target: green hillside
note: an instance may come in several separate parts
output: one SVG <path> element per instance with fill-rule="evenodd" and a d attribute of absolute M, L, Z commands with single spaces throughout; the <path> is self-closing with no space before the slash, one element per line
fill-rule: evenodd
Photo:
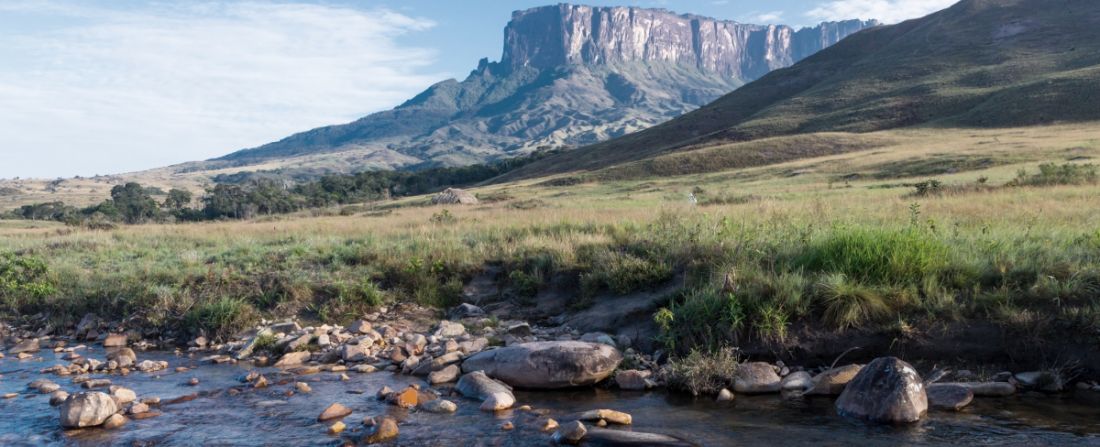
<path fill-rule="evenodd" d="M 770 137 L 817 132 L 862 132 L 909 127 L 1003 127 L 1100 120 L 1100 2 L 1093 0 L 965 0 L 952 7 L 920 19 L 865 30 L 789 68 L 776 71 L 678 119 L 653 128 L 536 163 L 510 175 L 512 179 L 579 170 L 592 170 L 686 149 Z"/>

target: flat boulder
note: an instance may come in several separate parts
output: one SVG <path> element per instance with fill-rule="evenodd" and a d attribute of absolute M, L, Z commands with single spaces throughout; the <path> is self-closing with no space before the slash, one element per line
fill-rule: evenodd
<path fill-rule="evenodd" d="M 831 369 L 821 373 L 813 378 L 813 386 L 805 393 L 808 395 L 828 395 L 835 396 L 841 394 L 847 385 L 861 370 L 863 366 L 854 364 Z"/>
<path fill-rule="evenodd" d="M 428 382 L 433 385 L 452 382 L 456 380 L 462 372 L 458 365 L 449 365 L 437 371 L 434 371 L 428 374 Z"/>
<path fill-rule="evenodd" d="M 592 385 L 605 379 L 613 373 L 623 359 L 622 355 L 616 348 L 603 344 L 572 341 L 544 341 L 521 344 L 482 352 L 470 357 L 463 362 L 462 367 L 463 372 L 484 371 L 486 375 L 502 381 L 514 387 L 532 389 L 553 389 Z"/>
<path fill-rule="evenodd" d="M 942 384 L 930 384 L 925 387 L 929 405 L 933 408 L 941 410 L 958 411 L 970 404 L 974 397 L 974 393 L 967 387 L 955 384 L 946 383 Z"/>
<path fill-rule="evenodd" d="M 311 358 L 311 353 L 308 351 L 296 351 L 294 352 L 289 352 L 283 355 L 274 365 L 275 367 L 282 368 L 302 365 L 305 362 Z"/>
<path fill-rule="evenodd" d="M 460 323 L 445 320 L 441 320 L 434 334 L 436 337 L 445 338 L 454 338 L 466 334 L 466 327 Z"/>
<path fill-rule="evenodd" d="M 771 365 L 764 362 L 751 362 L 738 365 L 737 371 L 734 376 L 734 391 L 738 393 L 751 394 L 773 393 L 780 391 L 781 379 Z"/>
<path fill-rule="evenodd" d="M 863 368 L 847 386 L 836 402 L 836 407 L 839 414 L 880 423 L 912 423 L 920 420 L 928 410 L 928 400 L 923 382 L 919 374 L 910 364 L 894 357 L 882 357 L 874 360 Z"/>
<path fill-rule="evenodd" d="M 82 428 L 102 425 L 106 420 L 119 411 L 119 406 L 111 396 L 101 392 L 83 392 L 68 397 L 59 407 L 61 425 L 66 428 Z"/>
<path fill-rule="evenodd" d="M 489 377 L 483 371 L 476 371 L 465 375 L 461 377 L 454 388 L 465 397 L 482 401 L 481 409 L 488 411 L 505 410 L 515 404 L 515 398 L 508 386 Z"/>
<path fill-rule="evenodd" d="M 323 422 L 334 419 L 339 419 L 351 414 L 354 411 L 338 403 L 333 403 L 324 410 L 322 412 L 317 419 L 319 422 Z"/>
<path fill-rule="evenodd" d="M 7 351 L 10 354 L 31 353 L 40 351 L 40 344 L 38 339 L 28 339 L 19 342 Z"/>
<path fill-rule="evenodd" d="M 583 437 L 584 445 L 596 447 L 627 446 L 676 447 L 690 447 L 695 445 L 677 438 L 666 435 L 633 431 L 615 430 L 595 427 L 591 427 Z"/>

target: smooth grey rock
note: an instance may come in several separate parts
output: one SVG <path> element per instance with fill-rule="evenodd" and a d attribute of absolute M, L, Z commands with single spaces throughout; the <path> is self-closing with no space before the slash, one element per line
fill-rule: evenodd
<path fill-rule="evenodd" d="M 782 379 L 777 375 L 772 365 L 764 362 L 751 362 L 738 365 L 737 371 L 734 375 L 734 391 L 738 393 L 751 394 L 773 393 L 779 391 Z"/>
<path fill-rule="evenodd" d="M 515 398 L 510 388 L 506 385 L 489 377 L 483 371 L 475 371 L 461 377 L 455 387 L 457 391 L 466 397 L 482 401 L 481 409 L 487 411 L 504 410 L 515 404 Z"/>
<path fill-rule="evenodd" d="M 100 392 L 85 392 L 70 396 L 59 407 L 61 426 L 68 428 L 79 428 L 97 426 L 102 424 L 111 416 L 120 411 L 117 403 L 107 394 Z"/>
<path fill-rule="evenodd" d="M 512 386 L 530 389 L 552 389 L 592 385 L 605 379 L 613 373 L 622 360 L 622 356 L 616 348 L 601 344 L 572 341 L 545 341 L 520 344 L 482 352 L 467 358 L 462 365 L 463 372 L 481 371 Z"/>
<path fill-rule="evenodd" d="M 967 387 L 955 384 L 945 383 L 934 383 L 926 386 L 926 391 L 929 405 L 933 408 L 943 410 L 958 411 L 970 404 L 974 397 L 974 393 Z"/>

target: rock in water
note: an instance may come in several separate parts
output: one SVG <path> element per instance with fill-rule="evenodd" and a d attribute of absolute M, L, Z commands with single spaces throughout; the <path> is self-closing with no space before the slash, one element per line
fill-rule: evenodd
<path fill-rule="evenodd" d="M 396 420 L 390 417 L 385 417 L 376 423 L 371 431 L 363 438 L 363 442 L 367 444 L 375 444 L 384 442 L 395 438 L 400 434 Z"/>
<path fill-rule="evenodd" d="M 780 387 L 782 391 L 799 391 L 804 392 L 809 389 L 814 385 L 813 379 L 808 372 L 802 371 L 797 371 L 785 376 L 781 382 Z"/>
<path fill-rule="evenodd" d="M 470 357 L 463 362 L 462 367 L 463 372 L 483 371 L 489 376 L 500 380 L 512 386 L 531 389 L 551 389 L 592 385 L 605 379 L 613 373 L 623 358 L 621 354 L 616 348 L 602 344 L 571 341 L 545 341 L 541 342 L 525 343 L 479 353 Z"/>
<path fill-rule="evenodd" d="M 424 411 L 431 413 L 453 413 L 457 411 L 457 405 L 453 402 L 442 399 L 435 399 L 426 402 L 422 402 L 419 404 L 419 408 Z"/>
<path fill-rule="evenodd" d="M 1010 396 L 1016 393 L 1016 388 L 1013 384 L 1006 382 L 954 382 L 950 383 L 941 383 L 935 385 L 956 385 L 964 387 L 968 389 L 973 393 L 975 397 L 1005 397 Z"/>
<path fill-rule="evenodd" d="M 120 427 L 124 425 L 128 420 L 126 417 L 120 414 L 113 414 L 105 420 L 102 426 L 105 429 L 115 429 Z"/>
<path fill-rule="evenodd" d="M 273 365 L 278 368 L 283 368 L 301 365 L 312 357 L 310 351 L 299 351 L 297 352 L 289 352 L 284 355 Z"/>
<path fill-rule="evenodd" d="M 837 368 L 834 368 L 821 373 L 813 378 L 813 387 L 806 392 L 807 395 L 838 395 L 842 393 L 847 385 L 862 369 L 862 365 L 848 365 Z"/>
<path fill-rule="evenodd" d="M 480 409 L 488 411 L 504 410 L 515 404 L 515 398 L 510 389 L 504 384 L 490 378 L 482 370 L 464 375 L 454 387 L 457 391 L 466 397 L 483 401 Z"/>
<path fill-rule="evenodd" d="M 752 362 L 739 365 L 734 377 L 734 391 L 740 393 L 749 394 L 772 393 L 780 391 L 781 378 L 776 373 L 774 368 L 770 364 L 762 362 Z"/>
<path fill-rule="evenodd" d="M 596 422 L 601 420 L 620 425 L 632 425 L 632 417 L 630 414 L 608 409 L 599 409 L 597 410 L 591 410 L 572 415 L 568 419 L 592 422 Z"/>
<path fill-rule="evenodd" d="M 653 386 L 649 378 L 650 374 L 648 371 L 634 370 L 621 370 L 615 374 L 615 381 L 619 388 L 625 390 L 644 390 Z"/>
<path fill-rule="evenodd" d="M 974 394 L 970 389 L 964 386 L 947 383 L 942 384 L 930 384 L 925 387 L 929 405 L 934 408 L 943 410 L 958 411 L 970 404 L 973 400 Z"/>
<path fill-rule="evenodd" d="M 429 373 L 428 378 L 429 383 L 433 385 L 452 382 L 457 379 L 461 372 L 461 371 L 458 365 L 450 365 L 442 369 Z"/>
<path fill-rule="evenodd" d="M 85 392 L 70 396 L 59 408 L 61 426 L 68 428 L 79 428 L 97 426 L 101 425 L 110 417 L 120 410 L 114 399 L 102 392 Z"/>
<path fill-rule="evenodd" d="M 928 401 L 922 379 L 910 364 L 894 357 L 883 357 L 874 360 L 863 368 L 847 386 L 836 402 L 837 412 L 843 415 L 883 423 L 909 423 L 918 421 L 927 411 Z"/>
<path fill-rule="evenodd" d="M 344 417 L 352 413 L 353 411 L 339 403 L 333 403 L 322 412 L 318 417 L 318 422 L 324 422 L 330 420 Z"/>
<path fill-rule="evenodd" d="M 125 347 L 127 344 L 127 336 L 124 334 L 110 334 L 103 340 L 102 345 L 106 348 L 110 348 Z"/>
<path fill-rule="evenodd" d="M 587 429 L 580 421 L 574 421 L 560 426 L 557 431 L 553 434 L 553 440 L 556 442 L 566 444 L 577 444 L 584 438 L 587 433 Z"/>
<path fill-rule="evenodd" d="M 464 190 L 456 188 L 447 188 L 432 198 L 432 204 L 477 204 L 478 200 L 474 195 Z"/>
<path fill-rule="evenodd" d="M 39 339 L 28 339 L 20 342 L 8 350 L 8 354 L 14 354 L 27 353 L 38 352 L 40 349 Z"/>
<path fill-rule="evenodd" d="M 670 436 L 659 434 L 598 428 L 589 428 L 583 438 L 585 446 L 636 446 L 659 447 L 690 447 L 694 445 L 684 441 Z"/>

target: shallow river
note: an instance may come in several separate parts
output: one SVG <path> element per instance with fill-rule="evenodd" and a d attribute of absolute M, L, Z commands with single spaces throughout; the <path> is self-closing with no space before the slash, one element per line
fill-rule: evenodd
<path fill-rule="evenodd" d="M 155 396 L 164 400 L 199 392 L 194 400 L 153 409 L 164 414 L 151 419 L 133 420 L 115 431 L 92 429 L 66 432 L 58 427 L 58 409 L 48 406 L 48 397 L 26 388 L 27 383 L 44 376 L 71 392 L 81 390 L 66 377 L 38 374 L 40 369 L 64 362 L 52 352 L 42 352 L 34 359 L 18 361 L 11 358 L 0 360 L 0 394 L 19 392 L 15 399 L 0 400 L 0 445 L 338 445 L 359 438 L 365 430 L 360 422 L 364 417 L 388 414 L 401 420 L 400 435 L 394 445 L 457 446 L 474 445 L 497 446 L 551 445 L 548 436 L 535 428 L 536 415 L 515 411 L 492 414 L 479 411 L 476 402 L 454 398 L 460 410 L 451 416 L 401 410 L 374 399 L 374 395 L 384 384 L 396 389 L 410 383 L 423 383 L 420 379 L 387 373 L 361 374 L 349 372 L 350 381 L 341 382 L 335 372 L 296 377 L 282 376 L 274 369 L 257 367 L 275 384 L 286 378 L 289 383 L 230 396 L 223 391 L 242 385 L 238 378 L 251 369 L 248 365 L 199 365 L 197 360 L 164 353 L 138 353 L 139 359 L 169 360 L 170 369 L 156 373 L 105 376 L 115 383 L 135 390 L 140 398 Z M 737 445 L 812 445 L 823 446 L 872 445 L 1100 445 L 1100 396 L 981 398 L 961 413 L 931 412 L 923 422 L 909 427 L 872 426 L 838 417 L 829 398 L 786 401 L 777 396 L 738 397 L 732 406 L 665 392 L 624 392 L 590 389 L 561 392 L 517 392 L 518 403 L 550 411 L 560 422 L 567 413 L 596 408 L 611 408 L 633 414 L 635 430 L 673 435 L 702 446 Z M 340 402 L 356 411 L 344 420 L 349 429 L 340 436 L 329 436 L 315 418 L 332 402 Z M 314 392 L 286 397 L 285 392 L 293 389 L 293 380 L 309 382 Z M 174 373 L 176 366 L 198 366 L 190 372 Z M 513 421 L 516 430 L 501 431 L 500 424 Z M 201 382 L 195 387 L 184 384 L 193 376 Z M 103 359 L 102 351 L 91 351 L 90 356 Z"/>

